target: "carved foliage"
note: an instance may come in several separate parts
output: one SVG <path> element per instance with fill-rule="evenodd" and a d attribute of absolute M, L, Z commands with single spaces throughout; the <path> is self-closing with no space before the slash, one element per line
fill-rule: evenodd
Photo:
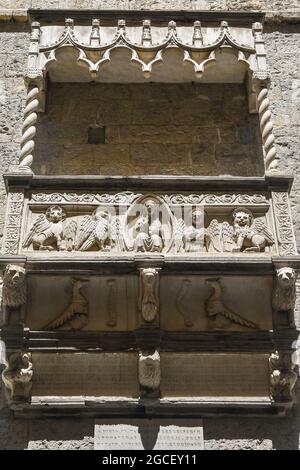
<path fill-rule="evenodd" d="M 294 235 L 292 222 L 291 218 L 290 211 L 289 201 L 287 193 L 283 192 L 273 192 L 272 195 L 274 211 L 278 242 L 279 246 L 279 251 L 280 255 L 292 255 L 297 253 Z"/>
<path fill-rule="evenodd" d="M 24 202 L 24 194 L 21 192 L 10 192 L 8 196 L 7 207 L 6 225 L 5 230 L 4 237 L 3 250 L 4 254 L 17 254 L 19 246 L 21 229 L 23 208 Z"/>
<path fill-rule="evenodd" d="M 7 395 L 8 401 L 29 400 L 32 386 L 33 369 L 31 359 L 31 354 L 27 352 L 15 352 L 17 353 L 12 353 L 9 357 L 7 365 L 2 374 L 2 378 L 6 388 Z"/>

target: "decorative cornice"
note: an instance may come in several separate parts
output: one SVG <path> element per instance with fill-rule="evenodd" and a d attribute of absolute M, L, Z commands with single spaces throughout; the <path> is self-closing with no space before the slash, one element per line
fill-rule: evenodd
<path fill-rule="evenodd" d="M 225 20 L 229 20 L 236 24 L 250 24 L 255 21 L 262 21 L 265 15 L 264 12 L 228 11 L 188 10 L 131 10 L 109 9 L 96 10 L 92 9 L 29 9 L 28 14 L 31 21 L 39 21 L 52 24 L 63 23 L 66 17 L 72 17 L 75 21 L 87 22 L 97 15 L 106 20 L 111 20 L 117 17 L 126 19 L 139 21 L 145 17 L 158 21 L 164 22 L 172 19 L 176 21 L 185 22 L 190 22 L 194 20 L 207 21 L 214 21 L 219 22 Z"/>

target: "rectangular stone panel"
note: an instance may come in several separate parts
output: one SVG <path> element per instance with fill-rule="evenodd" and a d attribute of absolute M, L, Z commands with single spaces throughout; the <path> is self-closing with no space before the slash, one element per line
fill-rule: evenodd
<path fill-rule="evenodd" d="M 214 297 L 214 291 L 208 282 L 214 276 L 198 276 L 162 275 L 160 286 L 160 324 L 162 329 L 172 331 L 239 331 L 253 333 L 257 330 L 272 330 L 272 308 L 271 304 L 273 280 L 272 276 L 226 276 L 220 277 L 220 284 L 221 288 L 220 295 Z M 216 298 L 215 308 L 208 314 L 209 300 L 213 307 L 214 298 Z M 232 314 L 231 318 L 225 317 L 228 310 Z"/>
<path fill-rule="evenodd" d="M 177 450 L 202 450 L 204 446 L 202 421 L 198 419 L 168 420 L 152 419 L 154 420 L 139 419 L 141 420 L 99 420 L 95 421 L 94 450 Z"/>
<path fill-rule="evenodd" d="M 269 379 L 268 354 L 241 354 L 237 353 L 233 354 L 173 353 L 161 353 L 161 397 L 269 397 Z"/>
<path fill-rule="evenodd" d="M 139 391 L 137 376 L 137 355 L 133 353 L 62 353 L 58 354 L 38 353 L 33 353 L 33 371 L 34 369 L 32 395 L 35 396 L 98 396 L 121 397 L 138 397 Z"/>

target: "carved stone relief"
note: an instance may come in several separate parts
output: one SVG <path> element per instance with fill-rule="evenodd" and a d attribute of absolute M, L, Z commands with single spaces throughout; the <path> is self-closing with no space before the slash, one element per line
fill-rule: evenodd
<path fill-rule="evenodd" d="M 76 233 L 76 221 L 70 221 L 65 224 L 66 215 L 65 211 L 59 206 L 52 206 L 47 209 L 45 214 L 40 214 L 32 226 L 23 243 L 23 248 L 27 248 L 32 244 L 34 250 L 45 250 L 49 251 L 56 250 L 61 251 L 65 250 L 70 251 L 74 248 L 74 240 Z"/>
<path fill-rule="evenodd" d="M 291 357 L 289 354 L 276 351 L 270 355 L 269 363 L 270 371 L 270 394 L 272 399 L 276 402 L 288 402 L 293 400 L 293 396 L 292 393 L 297 380 L 297 375 L 294 370 L 296 365 L 291 362 Z"/>
<path fill-rule="evenodd" d="M 117 325 L 117 308 L 116 304 L 117 292 L 117 283 L 115 279 L 108 279 L 106 283 L 107 283 L 108 292 L 107 301 L 107 323 L 106 321 L 107 326 L 112 327 L 118 326 Z"/>
<path fill-rule="evenodd" d="M 209 298 L 205 301 L 205 307 L 209 320 L 209 328 L 216 330 L 225 330 L 232 322 L 248 328 L 257 328 L 256 324 L 249 320 L 244 318 L 239 314 L 236 313 L 229 308 L 224 304 L 222 299 L 222 295 L 224 288 L 222 285 L 221 280 L 217 278 L 206 279 L 206 283 L 213 291 Z"/>
<path fill-rule="evenodd" d="M 263 215 L 268 208 L 264 195 L 225 195 L 220 196 L 210 195 L 180 195 L 162 196 L 148 195 L 144 196 L 124 193 L 113 195 L 79 195 L 57 194 L 57 200 L 68 203 L 81 201 L 76 213 L 72 206 L 49 206 L 44 213 L 36 215 L 36 211 L 31 204 L 33 221 L 27 230 L 23 243 L 23 249 L 31 251 L 92 251 L 118 253 L 162 253 L 189 254 L 239 252 L 269 252 L 275 241 L 267 219 Z M 228 204 L 235 204 L 240 200 L 263 206 L 263 210 L 258 213 L 246 207 L 237 207 L 232 211 L 228 210 Z M 35 194 L 33 199 L 38 203 L 56 199 L 52 195 Z M 222 215 L 217 218 L 209 206 L 202 206 L 197 203 L 201 201 L 206 204 L 219 205 Z M 88 214 L 83 205 L 84 201 L 94 205 L 99 201 L 103 202 Z"/>
<path fill-rule="evenodd" d="M 188 279 L 184 279 L 182 282 L 180 289 L 176 298 L 176 306 L 178 311 L 182 317 L 184 321 L 184 325 L 188 327 L 192 327 L 193 326 L 193 322 L 191 316 L 189 312 L 189 292 L 191 285 L 192 281 Z"/>
<path fill-rule="evenodd" d="M 115 328 L 119 331 L 132 331 L 139 328 L 160 328 L 167 331 L 181 331 L 187 329 L 191 331 L 221 330 L 228 331 L 267 330 L 272 329 L 272 311 L 271 302 L 273 279 L 271 275 L 266 278 L 251 276 L 224 276 L 220 278 L 207 278 L 203 275 L 160 274 L 159 268 L 140 268 L 139 274 L 122 274 L 112 277 L 108 275 L 90 275 L 83 279 L 66 275 L 39 275 L 31 273 L 28 277 L 28 297 L 26 326 L 35 331 L 45 330 L 86 331 L 110 331 Z"/>
<path fill-rule="evenodd" d="M 31 272 L 28 276 L 28 297 L 26 326 L 35 331 L 61 330 L 66 331 L 110 331 L 114 329 L 121 331 L 133 330 L 139 327 L 138 302 L 138 275 L 132 274 L 110 276 L 100 275 L 86 275 L 52 274 L 40 276 Z"/>
<path fill-rule="evenodd" d="M 263 252 L 267 247 L 272 246 L 275 242 L 272 234 L 266 226 L 265 222 L 260 218 L 254 219 L 252 212 L 248 209 L 244 208 L 236 208 L 232 214 L 232 224 L 225 222 L 220 223 L 215 219 L 212 220 L 206 232 L 206 237 L 207 251 L 212 252 Z"/>
<path fill-rule="evenodd" d="M 24 325 L 25 319 L 27 295 L 26 280 L 26 271 L 22 266 L 16 265 L 8 264 L 5 269 L 3 276 L 2 298 L 3 314 L 3 321 L 4 325 L 9 325 L 13 326 L 18 325 Z"/>
<path fill-rule="evenodd" d="M 285 267 L 277 270 L 276 277 L 274 281 L 274 285 L 272 297 L 272 305 L 275 312 L 279 313 L 281 318 L 279 322 L 280 326 L 292 326 L 294 323 L 293 315 L 295 306 L 296 296 L 296 286 L 297 274 L 294 269 L 289 267 Z"/>
<path fill-rule="evenodd" d="M 4 254 L 17 254 L 19 250 L 20 236 L 21 234 L 22 218 L 24 203 L 24 196 L 23 192 L 10 192 L 8 196 L 7 207 L 6 222 L 4 234 L 3 250 Z"/>
<path fill-rule="evenodd" d="M 275 220 L 277 234 L 279 253 L 281 255 L 293 255 L 297 253 L 294 234 L 289 202 L 288 194 L 285 192 L 273 192 L 272 195 L 273 204 Z"/>
<path fill-rule="evenodd" d="M 140 269 L 139 299 L 138 303 L 140 312 L 141 312 L 143 320 L 146 322 L 153 322 L 156 318 L 159 312 L 159 270 L 154 268 L 146 268 L 144 269 Z"/>
<path fill-rule="evenodd" d="M 140 386 L 146 390 L 144 391 L 155 391 L 159 390 L 161 378 L 160 359 L 160 354 L 156 349 L 154 352 L 142 351 L 139 353 L 138 374 Z"/>
<path fill-rule="evenodd" d="M 72 296 L 70 304 L 67 307 L 55 320 L 48 324 L 43 328 L 46 330 L 80 330 L 88 324 L 89 308 L 88 310 L 89 305 L 87 296 L 84 292 L 84 288 L 89 281 L 88 279 L 72 278 Z"/>
<path fill-rule="evenodd" d="M 6 392 L 7 398 L 9 402 L 16 401 L 29 401 L 32 385 L 33 369 L 31 359 L 31 354 L 27 352 L 17 352 L 10 354 L 6 367 L 2 373 L 2 378 L 6 388 Z"/>

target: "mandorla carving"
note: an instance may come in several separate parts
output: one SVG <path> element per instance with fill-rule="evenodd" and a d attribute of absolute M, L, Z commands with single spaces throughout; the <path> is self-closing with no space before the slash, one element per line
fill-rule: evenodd
<path fill-rule="evenodd" d="M 89 306 L 87 296 L 84 294 L 83 289 L 89 281 L 88 279 L 74 278 L 72 280 L 72 296 L 70 304 L 67 307 L 55 320 L 46 325 L 43 329 L 46 330 L 74 330 L 78 331 L 88 324 Z"/>
<path fill-rule="evenodd" d="M 139 353 L 138 374 L 140 386 L 147 390 L 154 391 L 159 389 L 161 380 L 160 356 L 159 352 L 156 350 L 152 353 L 148 351 L 143 351 Z"/>
<path fill-rule="evenodd" d="M 50 206 L 44 214 L 39 215 L 30 230 L 23 243 L 23 248 L 27 248 L 32 244 L 34 250 L 45 250 L 49 251 L 54 250 L 62 251 L 66 250 L 71 251 L 73 248 L 74 240 L 76 233 L 77 225 L 76 221 L 72 220 L 65 224 L 66 214 L 64 210 L 59 206 Z"/>
<path fill-rule="evenodd" d="M 143 269 L 140 269 L 139 292 L 139 300 L 138 304 L 143 318 L 145 322 L 150 322 L 154 321 L 158 313 L 159 309 L 159 273 L 158 269 L 152 268 L 147 268 Z"/>
<path fill-rule="evenodd" d="M 5 385 L 6 389 L 6 393 L 8 401 L 11 402 L 20 400 L 25 401 L 29 401 L 32 384 L 33 372 L 33 368 L 31 360 L 31 354 L 27 352 L 18 352 L 10 354 L 6 367 L 2 373 L 2 379 Z"/>
<path fill-rule="evenodd" d="M 230 327 L 231 323 L 233 323 L 249 328 L 257 328 L 256 324 L 249 320 L 244 318 L 240 315 L 234 312 L 223 303 L 222 297 L 224 290 L 220 278 L 212 278 L 205 281 L 207 285 L 211 288 L 213 292 L 205 302 L 205 309 L 208 316 L 209 322 L 209 327 L 215 330 L 222 330 Z"/>
<path fill-rule="evenodd" d="M 272 399 L 276 402 L 289 402 L 293 400 L 293 396 L 292 392 L 297 381 L 297 374 L 294 369 L 295 369 L 295 364 L 292 363 L 290 355 L 286 353 L 276 351 L 271 354 L 269 359 L 270 377 L 270 394 Z"/>
<path fill-rule="evenodd" d="M 35 125 L 37 120 L 37 114 L 36 112 L 39 106 L 38 96 L 39 94 L 39 88 L 35 86 L 28 90 L 28 93 L 26 99 L 26 104 L 24 112 L 24 120 L 22 128 L 21 149 L 18 169 L 22 171 L 32 172 L 31 168 L 33 160 L 33 156 L 32 153 L 35 147 L 34 138 L 36 133 L 36 129 Z"/>
<path fill-rule="evenodd" d="M 159 219 L 159 215 L 158 211 L 159 207 L 156 201 L 150 199 L 145 202 L 144 207 L 144 213 L 139 217 L 134 226 L 135 237 L 134 244 L 134 249 L 138 252 L 161 252 L 164 245 L 162 230 L 162 225 Z"/>
<path fill-rule="evenodd" d="M 23 325 L 25 321 L 25 314 L 27 297 L 26 282 L 26 270 L 22 266 L 9 264 L 6 267 L 3 274 L 2 299 L 3 311 L 3 319 L 4 325 L 20 324 Z"/>
<path fill-rule="evenodd" d="M 276 273 L 276 277 L 274 283 L 272 298 L 272 304 L 273 308 L 276 312 L 283 313 L 288 315 L 288 326 L 293 325 L 293 314 L 295 306 L 296 296 L 296 288 L 297 274 L 293 268 L 287 267 L 277 269 Z"/>

